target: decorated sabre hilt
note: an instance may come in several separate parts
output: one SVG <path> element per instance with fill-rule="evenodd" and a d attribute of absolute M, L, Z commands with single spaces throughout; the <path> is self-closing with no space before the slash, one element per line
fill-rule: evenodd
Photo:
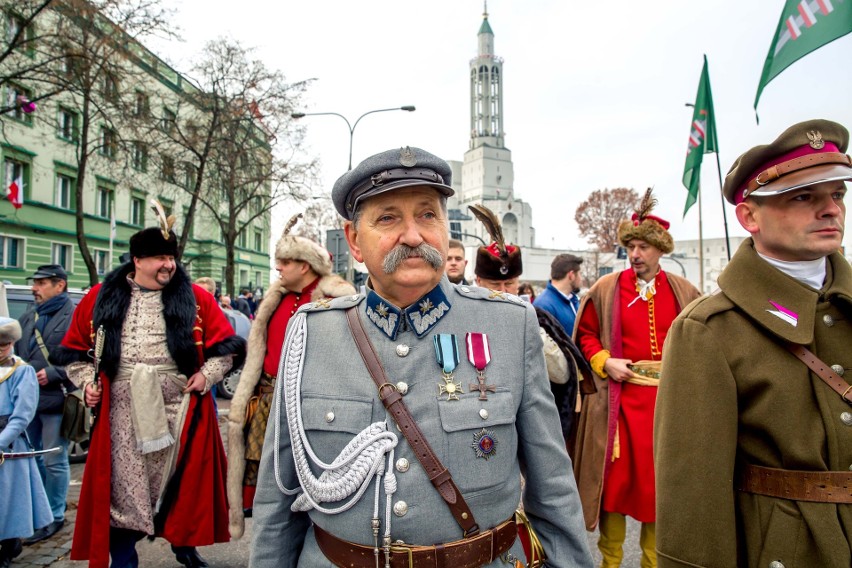
<path fill-rule="evenodd" d="M 100 360 L 103 352 L 105 337 L 105 331 L 103 325 L 100 325 L 97 330 L 95 339 L 94 352 L 94 383 L 95 387 L 98 387 L 99 375 L 99 370 Z"/>

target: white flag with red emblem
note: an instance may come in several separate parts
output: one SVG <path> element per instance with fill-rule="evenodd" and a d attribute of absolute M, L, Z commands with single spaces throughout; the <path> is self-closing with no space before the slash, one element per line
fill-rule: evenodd
<path fill-rule="evenodd" d="M 11 182 L 7 189 L 7 197 L 8 199 L 16 209 L 21 209 L 23 202 L 23 180 L 20 175 Z"/>

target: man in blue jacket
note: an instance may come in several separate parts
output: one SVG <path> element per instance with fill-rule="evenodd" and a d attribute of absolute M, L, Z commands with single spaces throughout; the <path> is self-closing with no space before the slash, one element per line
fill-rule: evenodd
<path fill-rule="evenodd" d="M 582 278 L 579 268 L 584 259 L 574 255 L 564 253 L 556 256 L 551 264 L 551 279 L 546 288 L 534 301 L 535 307 L 542 309 L 552 314 L 559 322 L 569 336 L 573 333 L 574 325 L 579 304 L 578 294 L 581 286 Z"/>

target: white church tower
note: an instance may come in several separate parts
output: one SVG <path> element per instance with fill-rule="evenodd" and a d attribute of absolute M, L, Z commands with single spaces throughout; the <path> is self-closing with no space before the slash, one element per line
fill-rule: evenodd
<path fill-rule="evenodd" d="M 534 230 L 532 226 L 532 213 L 529 204 L 515 198 L 513 165 L 510 150 L 505 147 L 503 104 L 503 59 L 494 54 L 494 33 L 489 23 L 486 3 L 482 22 L 478 34 L 478 54 L 470 62 L 470 135 L 469 148 L 462 163 L 452 162 L 456 193 L 449 203 L 450 211 L 451 231 L 462 236 L 461 240 L 468 246 L 481 244 L 476 239 L 466 235 L 475 235 L 490 243 L 490 238 L 481 223 L 473 217 L 467 207 L 475 203 L 481 203 L 492 210 L 501 221 L 506 241 L 524 247 L 534 247 Z"/>

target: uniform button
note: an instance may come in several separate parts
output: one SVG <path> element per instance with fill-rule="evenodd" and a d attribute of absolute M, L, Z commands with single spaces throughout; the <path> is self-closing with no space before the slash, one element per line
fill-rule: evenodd
<path fill-rule="evenodd" d="M 785 565 L 781 562 L 776 560 L 769 563 L 769 568 L 785 568 Z"/>
<path fill-rule="evenodd" d="M 406 382 L 401 381 L 396 384 L 396 388 L 399 393 L 403 395 L 407 394 L 408 390 L 408 386 Z"/>
<path fill-rule="evenodd" d="M 395 465 L 398 472 L 404 473 L 408 471 L 410 466 L 410 462 L 405 458 L 400 458 Z"/>
<path fill-rule="evenodd" d="M 393 509 L 394 514 L 399 517 L 402 517 L 406 515 L 408 511 L 408 504 L 404 501 L 399 501 L 394 504 Z"/>
<path fill-rule="evenodd" d="M 488 411 L 485 409 L 480 409 L 479 414 L 480 416 L 483 420 L 487 420 L 489 415 Z"/>
<path fill-rule="evenodd" d="M 843 376 L 845 372 L 845 368 L 841 365 L 837 364 L 831 366 L 832 371 L 834 371 L 837 375 L 842 376 Z"/>
<path fill-rule="evenodd" d="M 825 314 L 823 317 L 823 321 L 826 326 L 831 327 L 833 326 L 835 322 L 833 317 L 829 314 Z"/>
<path fill-rule="evenodd" d="M 843 423 L 848 426 L 852 426 L 852 413 L 851 413 L 847 411 L 841 413 L 840 418 Z"/>
<path fill-rule="evenodd" d="M 396 346 L 396 354 L 400 357 L 405 357 L 409 354 L 410 350 L 409 346 L 405 344 L 400 344 Z"/>
<path fill-rule="evenodd" d="M 325 415 L 325 419 L 327 423 L 331 423 L 335 418 L 335 414 L 333 412 L 329 412 Z"/>

